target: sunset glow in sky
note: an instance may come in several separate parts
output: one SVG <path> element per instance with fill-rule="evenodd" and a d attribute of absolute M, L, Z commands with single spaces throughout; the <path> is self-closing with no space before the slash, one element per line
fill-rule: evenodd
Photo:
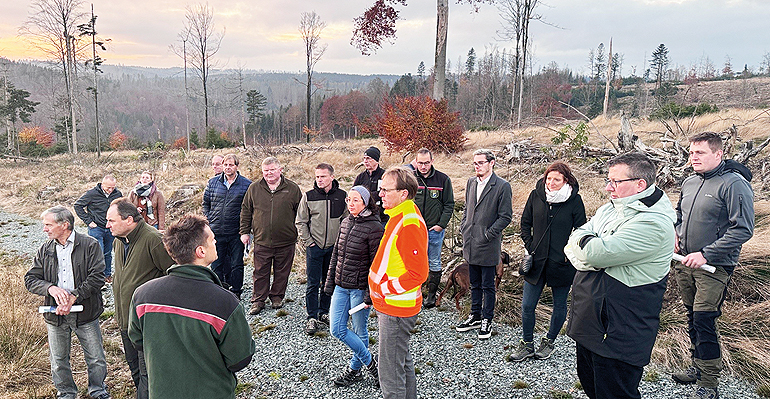
<path fill-rule="evenodd" d="M 535 64 L 542 67 L 552 61 L 579 71 L 586 70 L 588 51 L 613 37 L 614 50 L 624 55 L 623 74 L 628 75 L 634 66 L 640 75 L 645 62 L 658 44 L 666 44 L 672 64 L 688 66 L 707 56 L 719 70 L 729 55 L 734 69 L 741 70 L 745 64 L 757 70 L 764 54 L 770 51 L 770 32 L 767 28 L 770 17 L 770 0 L 548 0 L 536 10 L 548 24 L 533 22 L 531 26 Z M 407 7 L 400 7 L 402 20 L 398 24 L 397 39 L 372 56 L 363 56 L 349 44 L 354 20 L 373 0 L 284 0 L 208 1 L 215 13 L 215 26 L 226 31 L 218 57 L 220 67 L 274 71 L 301 71 L 304 67 L 304 49 L 297 29 L 302 11 L 316 11 L 328 25 L 322 34 L 322 43 L 328 44 L 328 49 L 316 67 L 317 71 L 366 74 L 394 74 L 415 73 L 422 60 L 428 69 L 432 68 L 435 42 L 436 2 L 425 0 L 410 0 Z M 156 67 L 181 66 L 181 60 L 169 48 L 182 29 L 185 5 L 195 3 L 173 0 L 157 0 L 109 1 L 99 0 L 94 2 L 98 31 L 102 37 L 111 38 L 108 51 L 102 54 L 107 63 Z M 472 46 L 479 57 L 493 48 L 512 49 L 512 43 L 500 41 L 496 32 L 500 29 L 502 21 L 495 6 L 483 5 L 476 14 L 470 6 L 450 1 L 450 21 L 448 44 L 448 58 L 454 71 L 459 62 L 464 63 L 468 51 Z M 38 59 L 43 57 L 17 32 L 32 10 L 32 0 L 4 1 L 0 15 L 0 56 L 12 59 Z M 90 3 L 84 2 L 83 11 L 90 10 Z"/>

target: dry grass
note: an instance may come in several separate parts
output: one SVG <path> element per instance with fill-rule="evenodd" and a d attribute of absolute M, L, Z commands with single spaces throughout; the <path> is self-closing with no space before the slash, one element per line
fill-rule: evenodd
<path fill-rule="evenodd" d="M 48 358 L 47 331 L 41 316 L 36 313 L 37 306 L 41 304 L 39 298 L 27 292 L 23 283 L 23 277 L 27 270 L 28 260 L 3 253 L 0 256 L 0 290 L 4 293 L 0 298 L 0 306 L 3 310 L 0 314 L 0 396 L 4 398 L 23 398 L 36 397 L 50 393 L 52 388 L 50 381 L 50 368 Z"/>
<path fill-rule="evenodd" d="M 24 287 L 23 278 L 31 263 L 30 259 L 0 252 L 0 290 L 4 293 L 0 298 L 0 306 L 3 310 L 0 314 L 0 398 L 50 398 L 55 391 L 51 381 L 47 330 L 43 317 L 36 312 L 38 306 L 43 304 L 41 297 L 29 293 Z M 111 318 L 102 323 L 103 337 L 109 372 L 106 382 L 113 398 L 120 399 L 129 398 L 133 391 L 133 383 L 130 379 L 130 373 L 124 359 L 119 332 L 116 323 Z M 85 390 L 88 386 L 86 368 L 82 351 L 77 339 L 73 334 L 71 358 L 74 378 L 79 387 Z"/>
<path fill-rule="evenodd" d="M 118 178 L 118 188 L 127 195 L 143 169 L 156 172 L 156 182 L 167 199 L 181 200 L 167 213 L 170 222 L 184 213 L 200 211 L 201 191 L 188 199 L 175 194 L 182 185 L 195 184 L 202 190 L 210 175 L 209 158 L 216 152 L 209 150 L 197 150 L 187 154 L 180 151 L 156 152 L 130 151 L 107 153 L 100 159 L 91 154 L 81 154 L 77 161 L 68 155 L 59 155 L 40 163 L 0 160 L 0 196 L 5 210 L 37 218 L 44 209 L 59 203 L 69 205 L 109 172 Z M 751 166 L 756 176 L 753 184 L 758 200 L 755 204 L 757 224 L 755 235 L 744 247 L 741 259 L 743 266 L 736 271 L 720 323 L 728 367 L 733 371 L 757 381 L 770 379 L 770 344 L 758 326 L 770 325 L 770 315 L 766 302 L 770 288 L 770 273 L 766 259 L 770 254 L 770 204 L 766 187 L 770 182 L 761 172 L 768 162 L 767 149 L 753 160 Z M 528 138 L 541 145 L 554 147 L 550 141 L 557 126 L 495 131 L 469 132 L 466 150 L 458 153 L 434 155 L 436 168 L 450 175 L 458 203 L 456 219 L 448 230 L 448 237 L 457 236 L 466 182 L 472 174 L 472 152 L 479 148 L 490 148 L 499 156 L 495 172 L 512 184 L 514 217 L 503 241 L 503 247 L 512 257 L 511 265 L 514 269 L 524 250 L 518 235 L 520 215 L 530 191 L 550 161 L 531 164 L 510 160 L 504 149 L 506 144 Z M 374 144 L 383 150 L 381 162 L 384 167 L 406 163 L 412 158 L 410 154 L 389 153 L 378 139 L 364 139 L 293 145 L 270 149 L 229 149 L 239 156 L 241 174 L 253 180 L 261 178 L 260 161 L 268 155 L 276 155 L 285 167 L 285 175 L 306 191 L 312 187 L 314 166 L 321 162 L 331 163 L 342 188 L 349 189 L 356 175 L 362 171 L 361 156 L 366 148 Z M 661 331 L 654 353 L 655 361 L 672 368 L 680 365 L 689 355 L 681 302 L 673 286 L 666 295 L 666 304 L 661 317 Z M 722 131 L 735 124 L 742 139 L 760 140 L 768 136 L 769 113 L 761 110 L 730 110 L 682 121 L 690 133 L 706 130 Z M 580 192 L 589 215 L 607 201 L 602 175 L 594 159 L 568 158 L 580 182 Z M 125 397 L 132 390 L 114 323 L 109 318 L 103 326 L 110 367 L 109 383 L 114 397 Z M 504 322 L 520 324 L 521 280 L 508 269 L 499 293 L 498 313 Z M 589 142 L 591 146 L 610 147 L 601 134 L 614 141 L 620 126 L 619 118 L 604 119 L 600 117 L 593 120 Z M 640 119 L 631 119 L 633 129 L 647 145 L 660 147 L 665 128 L 661 123 Z M 47 352 L 45 347 L 30 355 L 37 366 L 23 367 L 24 373 L 50 391 Z M 537 309 L 537 330 L 546 330 L 550 314 L 550 290 L 545 290 L 541 304 Z M 36 315 L 21 321 L 38 327 L 14 327 L 29 332 L 37 330 L 36 337 L 45 340 L 45 329 L 40 318 Z M 11 376 L 22 372 L 6 372 L 7 365 L 3 362 L 0 389 L 5 389 Z M 298 251 L 293 270 L 303 274 L 305 262 L 303 251 Z M 20 285 L 19 268 L 16 277 L 4 272 L 3 284 Z M 446 248 L 445 262 L 452 261 L 454 248 Z M 679 196 L 675 189 L 668 193 L 674 204 Z M 22 289 L 14 298 L 29 298 Z M 685 137 L 674 137 L 685 145 Z"/>

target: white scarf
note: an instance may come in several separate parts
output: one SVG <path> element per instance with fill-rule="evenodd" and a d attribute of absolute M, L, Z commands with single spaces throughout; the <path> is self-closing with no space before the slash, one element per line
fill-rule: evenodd
<path fill-rule="evenodd" d="M 572 188 L 569 184 L 565 183 L 559 190 L 555 191 L 550 191 L 546 185 L 545 189 L 546 193 L 546 201 L 549 203 L 562 203 L 567 201 L 570 197 L 572 193 Z"/>

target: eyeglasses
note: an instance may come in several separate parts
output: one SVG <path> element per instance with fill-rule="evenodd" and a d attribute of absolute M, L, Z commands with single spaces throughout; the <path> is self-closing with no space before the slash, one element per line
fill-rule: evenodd
<path fill-rule="evenodd" d="M 481 161 L 477 162 L 473 162 L 472 165 L 475 167 L 480 167 L 487 163 L 491 162 L 489 161 Z"/>
<path fill-rule="evenodd" d="M 640 180 L 640 178 L 631 178 L 619 180 L 613 180 L 606 178 L 603 180 L 605 181 L 605 185 L 610 185 L 613 189 L 617 188 L 617 185 L 623 182 L 638 180 Z"/>
<path fill-rule="evenodd" d="M 351 198 L 349 197 L 345 199 L 345 202 L 349 204 L 352 203 L 363 203 L 363 200 L 356 198 Z"/>
<path fill-rule="evenodd" d="M 424 166 L 428 166 L 432 164 L 432 161 L 421 162 L 417 161 L 419 162 L 415 162 L 419 165 Z"/>
<path fill-rule="evenodd" d="M 399 189 L 395 188 L 391 189 L 381 188 L 379 190 L 380 193 L 386 193 L 394 191 L 399 191 Z"/>

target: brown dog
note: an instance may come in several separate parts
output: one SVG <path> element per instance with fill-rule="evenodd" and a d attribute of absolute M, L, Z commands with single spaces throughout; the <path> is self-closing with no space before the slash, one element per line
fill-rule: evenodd
<path fill-rule="evenodd" d="M 444 295 L 447 293 L 450 287 L 454 287 L 453 297 L 456 303 L 456 307 L 460 312 L 461 308 L 459 302 L 461 298 L 465 296 L 470 291 L 469 270 L 469 265 L 464 259 L 461 264 L 454 268 L 450 273 L 445 287 L 440 294 L 436 302 L 436 307 L 440 306 Z M 510 259 L 508 254 L 505 251 L 501 252 L 501 257 L 500 261 L 496 267 L 495 288 L 497 290 L 504 271 L 504 264 L 509 265 Z"/>

